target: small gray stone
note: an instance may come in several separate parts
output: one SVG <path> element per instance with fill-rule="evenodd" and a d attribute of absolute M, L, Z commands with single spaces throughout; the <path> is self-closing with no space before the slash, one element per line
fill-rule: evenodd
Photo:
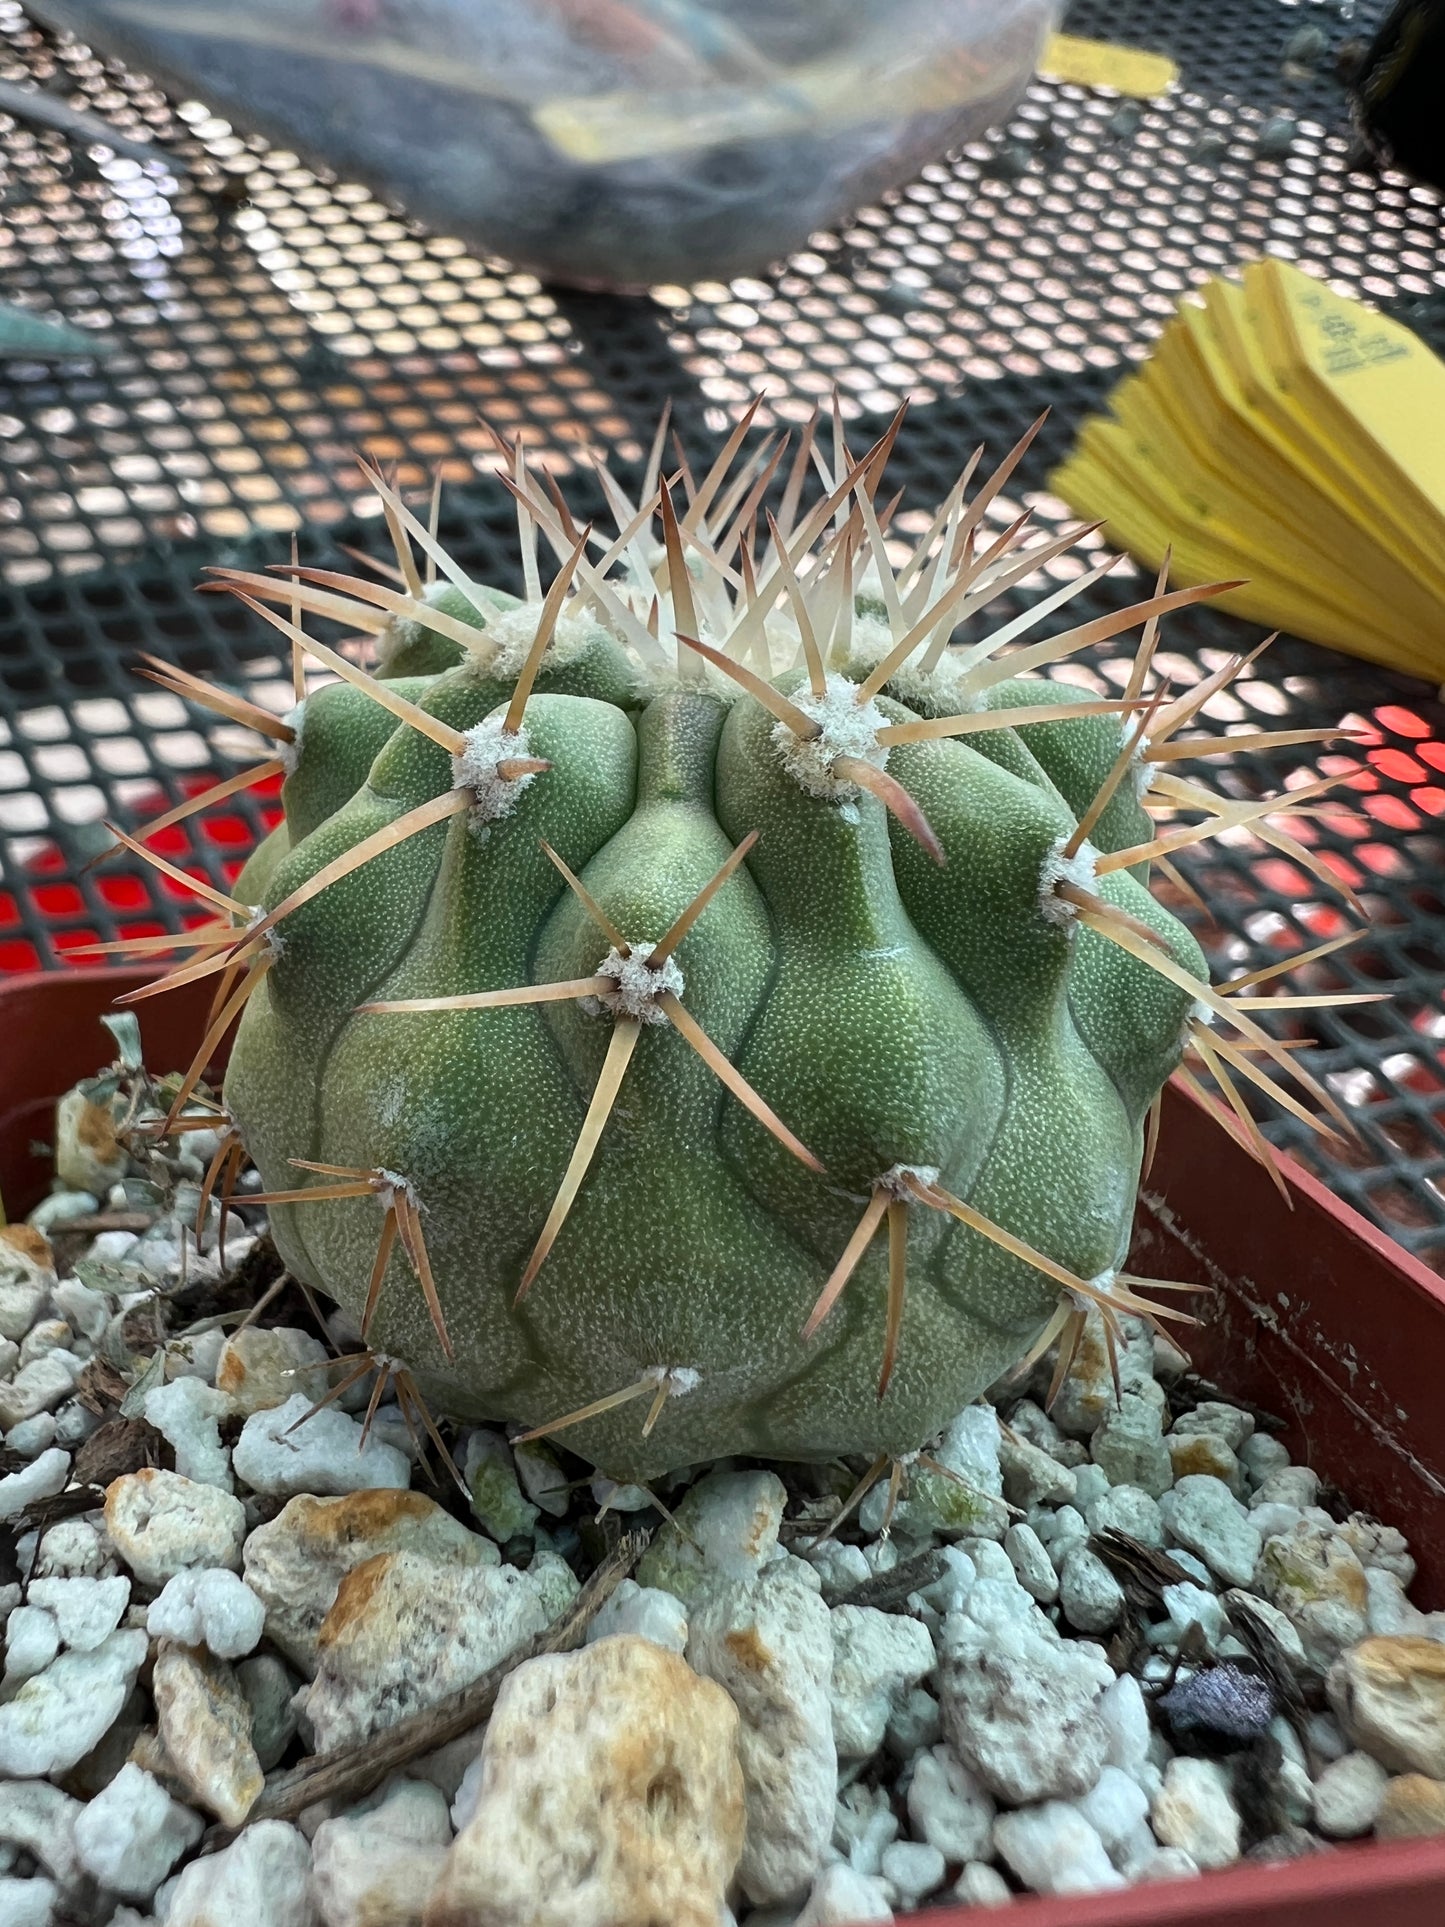
<path fill-rule="evenodd" d="M 69 1454 L 56 1446 L 44 1451 L 23 1469 L 0 1478 L 0 1522 L 14 1518 L 33 1503 L 53 1496 L 63 1490 L 69 1477 L 71 1461 Z"/>
<path fill-rule="evenodd" d="M 775 1551 L 787 1496 L 783 1483 L 772 1471 L 712 1472 L 692 1486 L 676 1511 L 676 1525 L 670 1522 L 660 1530 L 640 1562 L 636 1576 L 640 1585 L 660 1587 L 690 1606 L 712 1583 L 754 1580 Z"/>
<path fill-rule="evenodd" d="M 1114 1890 L 1126 1884 L 1110 1862 L 1099 1835 L 1073 1804 L 1055 1800 L 1014 1812 L 1001 1814 L 994 1825 L 994 1841 L 997 1852 L 1023 1884 L 1036 1893 L 1059 1895 L 1078 1894 Z"/>
<path fill-rule="evenodd" d="M 1349 1546 L 1330 1528 L 1305 1522 L 1289 1534 L 1271 1537 L 1263 1547 L 1254 1589 L 1284 1612 L 1298 1632 L 1311 1663 L 1323 1669 L 1366 1635 L 1369 1593 L 1366 1572 Z"/>
<path fill-rule="evenodd" d="M 1010 1438 L 1005 1434 L 1000 1445 L 999 1460 L 1002 1471 L 1004 1496 L 1012 1504 L 1024 1509 L 1040 1504 L 1065 1504 L 1073 1502 L 1076 1488 L 1076 1474 L 1061 1465 L 1046 1451 L 1022 1438 Z"/>
<path fill-rule="evenodd" d="M 17 1778 L 41 1777 L 70 1770 L 101 1741 L 118 1716 L 146 1655 L 146 1635 L 138 1630 L 116 1631 L 92 1652 L 62 1654 L 49 1668 L 25 1682 L 16 1696 L 0 1708 L 0 1773 Z"/>
<path fill-rule="evenodd" d="M 614 1635 L 629 1634 L 648 1639 L 676 1653 L 684 1653 L 688 1638 L 688 1621 L 685 1609 L 676 1597 L 657 1588 L 639 1587 L 634 1580 L 624 1579 L 594 1618 L 586 1633 L 588 1642 Z"/>
<path fill-rule="evenodd" d="M 0 1877 L 0 1921 L 7 1927 L 50 1927 L 58 1897 L 56 1882 L 42 1876 L 23 1878 L 4 1875 Z"/>
<path fill-rule="evenodd" d="M 1380 1812 L 1390 1775 L 1370 1754 L 1352 1750 L 1323 1768 L 1314 1784 L 1313 1797 L 1315 1823 L 1321 1832 L 1332 1839 L 1352 1839 L 1362 1837 L 1371 1831 Z"/>
<path fill-rule="evenodd" d="M 1086 1542 L 1089 1535 L 1087 1523 L 1083 1515 L 1071 1506 L 1061 1506 L 1055 1510 L 1036 1507 L 1029 1521 L 1047 1551 L 1056 1570 L 1060 1570 L 1071 1549 Z"/>
<path fill-rule="evenodd" d="M 846 1863 L 836 1863 L 823 1869 L 816 1880 L 807 1903 L 792 1927 L 862 1927 L 862 1923 L 890 1923 L 894 1915 L 881 1882 L 856 1871 Z"/>
<path fill-rule="evenodd" d="M 131 1582 L 123 1577 L 106 1578 L 69 1576 L 34 1579 L 29 1587 L 29 1602 L 54 1613 L 62 1645 L 80 1653 L 95 1650 L 118 1626 L 130 1598 Z"/>
<path fill-rule="evenodd" d="M 54 1414 L 40 1413 L 12 1428 L 4 1437 L 5 1449 L 27 1459 L 34 1459 L 54 1442 L 57 1428 Z"/>
<path fill-rule="evenodd" d="M 911 1907 L 942 1886 L 946 1875 L 945 1857 L 937 1848 L 929 1844 L 899 1840 L 884 1849 L 881 1858 L 881 1875 L 897 1892 L 906 1907 Z"/>
<path fill-rule="evenodd" d="M 957 1756 L 975 1772 L 994 1797 L 1015 1805 L 1083 1792 L 1094 1783 L 1105 1761 L 1109 1735 L 1098 1712 L 1099 1698 L 1115 1677 L 1101 1649 L 1086 1641 L 1064 1641 L 1016 1582 L 978 1581 L 963 1612 L 946 1619 L 941 1634 L 939 1672 L 944 1731 Z M 1019 1614 L 1014 1595 L 1026 1610 Z"/>
<path fill-rule="evenodd" d="M 127 1898 L 147 1902 L 179 1858 L 198 1842 L 204 1826 L 201 1816 L 173 1799 L 149 1773 L 128 1762 L 105 1788 L 81 1810 L 75 1824 L 76 1845 L 83 1866 L 103 1886 Z"/>
<path fill-rule="evenodd" d="M 38 1606 L 20 1605 L 11 1610 L 6 1623 L 6 1650 L 4 1676 L 7 1685 L 16 1686 L 44 1671 L 56 1657 L 60 1647 L 60 1635 L 57 1621 L 52 1613 Z"/>
<path fill-rule="evenodd" d="M 274 1496 L 335 1495 L 380 1488 L 404 1488 L 409 1486 L 411 1467 L 405 1455 L 373 1434 L 362 1444 L 362 1425 L 333 1406 L 310 1415 L 312 1402 L 298 1393 L 280 1407 L 258 1412 L 248 1418 L 232 1455 L 233 1471 L 255 1491 Z"/>
<path fill-rule="evenodd" d="M 1175 1420 L 1171 1430 L 1171 1436 L 1190 1434 L 1210 1434 L 1220 1437 L 1233 1453 L 1238 1454 L 1255 1432 L 1255 1420 L 1251 1414 L 1224 1402 L 1204 1401 L 1189 1412 L 1180 1414 Z"/>
<path fill-rule="evenodd" d="M 1060 1573 L 1059 1596 L 1064 1616 L 1076 1630 L 1086 1633 L 1103 1633 L 1117 1624 L 1125 1609 L 1125 1597 L 1119 1582 L 1100 1558 L 1085 1546 L 1075 1546 L 1068 1553 Z"/>
<path fill-rule="evenodd" d="M 1270 1434 L 1257 1431 L 1237 1449 L 1240 1460 L 1251 1482 L 1256 1488 L 1264 1483 L 1272 1474 L 1285 1468 L 1289 1463 L 1288 1450 Z"/>
<path fill-rule="evenodd" d="M 1161 1499 L 1161 1512 L 1168 1532 L 1176 1542 L 1199 1556 L 1214 1574 L 1229 1585 L 1249 1586 L 1262 1549 L 1262 1537 L 1249 1520 L 1245 1509 L 1222 1482 L 1205 1474 L 1186 1477 Z"/>
<path fill-rule="evenodd" d="M 1251 1507 L 1274 1503 L 1288 1504 L 1303 1510 L 1317 1504 L 1320 1483 L 1318 1474 L 1308 1467 L 1287 1464 L 1271 1473 L 1258 1483 L 1251 1500 Z"/>
<path fill-rule="evenodd" d="M 292 1701 L 301 1684 L 279 1658 L 268 1653 L 241 1660 L 235 1669 L 237 1682 L 251 1710 L 251 1741 L 263 1771 L 269 1771 L 280 1762 L 297 1730 L 297 1715 Z"/>
<path fill-rule="evenodd" d="M 868 1758 L 882 1746 L 889 1718 L 901 1697 L 934 1669 L 934 1646 L 926 1628 L 914 1620 L 872 1608 L 843 1605 L 832 1610 L 834 1662 L 831 1692 L 834 1734 L 840 1756 L 849 1759 Z"/>
<path fill-rule="evenodd" d="M 1164 1845 L 1181 1848 L 1204 1871 L 1232 1865 L 1240 1856 L 1241 1822 L 1225 1769 L 1212 1760 L 1181 1756 L 1169 1761 L 1162 1789 L 1153 1804 L 1151 1818 L 1155 1833 Z"/>
<path fill-rule="evenodd" d="M 1086 1517 L 1090 1531 L 1096 1535 L 1115 1530 L 1124 1533 L 1150 1548 L 1163 1548 L 1164 1528 L 1158 1501 L 1140 1487 L 1117 1483 L 1103 1496 L 1089 1506 Z"/>
<path fill-rule="evenodd" d="M 914 1833 L 936 1849 L 951 1863 L 978 1859 L 988 1853 L 996 1804 L 982 1782 L 947 1746 L 937 1745 L 917 1757 L 907 1796 L 909 1819 Z"/>
<path fill-rule="evenodd" d="M 941 1711 L 936 1697 L 921 1687 L 914 1687 L 902 1698 L 891 1714 L 885 1734 L 885 1747 L 892 1757 L 906 1764 L 934 1745 L 941 1737 Z"/>
<path fill-rule="evenodd" d="M 769 1569 L 756 1583 L 738 1582 L 715 1590 L 695 1609 L 687 1633 L 687 1658 L 697 1672 L 724 1687 L 736 1705 L 741 1724 L 738 1746 L 747 1811 L 746 1841 L 736 1878 L 755 1904 L 790 1899 L 806 1885 L 825 1855 L 833 1825 L 838 1765 L 828 1699 L 833 1670 L 833 1617 L 820 1596 L 796 1584 L 786 1570 Z"/>
<path fill-rule="evenodd" d="M 85 1362 L 66 1350 L 50 1350 L 26 1363 L 10 1382 L 0 1382 L 0 1429 L 8 1430 L 44 1411 L 51 1411 L 69 1396 Z"/>
<path fill-rule="evenodd" d="M 997 1908 L 1010 1905 L 1014 1899 L 1013 1891 L 1000 1873 L 992 1866 L 983 1862 L 973 1862 L 964 1867 L 952 1890 L 952 1898 L 965 1907 Z"/>
<path fill-rule="evenodd" d="M 1159 1408 L 1140 1395 L 1126 1392 L 1117 1405 L 1107 1412 L 1093 1432 L 1091 1450 L 1094 1461 L 1104 1469 L 1112 1484 L 1136 1486 L 1157 1499 L 1173 1485 L 1174 1476 L 1171 1458 L 1164 1440 Z"/>
<path fill-rule="evenodd" d="M 311 1852 L 300 1831 L 280 1821 L 263 1820 L 248 1828 L 222 1852 L 191 1862 L 175 1882 L 164 1917 L 165 1927 L 222 1927 L 222 1923 L 249 1923 L 251 1927 L 314 1927 L 316 1916 L 311 1881 Z"/>
<path fill-rule="evenodd" d="M 1019 1582 L 1035 1600 L 1043 1604 L 1051 1604 L 1059 1596 L 1059 1578 L 1047 1551 L 1032 1527 L 1024 1523 L 1011 1526 L 1005 1534 L 1003 1543 Z"/>
<path fill-rule="evenodd" d="M 246 1528 L 245 1510 L 240 1500 L 214 1486 L 197 1483 L 160 1468 L 146 1468 L 115 1480 L 106 1492 L 105 1527 L 111 1544 L 137 1578 L 147 1585 L 162 1587 L 175 1573 L 197 1567 L 238 1567 Z"/>

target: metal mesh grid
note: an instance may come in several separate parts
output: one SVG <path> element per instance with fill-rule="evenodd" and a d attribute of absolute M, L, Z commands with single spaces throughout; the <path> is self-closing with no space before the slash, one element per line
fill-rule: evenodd
<path fill-rule="evenodd" d="M 130 677 L 134 650 L 149 647 L 280 708 L 290 701 L 268 630 L 192 585 L 205 561 L 276 559 L 279 532 L 301 527 L 303 554 L 334 561 L 337 540 L 375 541 L 351 452 L 363 446 L 420 487 L 438 465 L 450 483 L 442 534 L 473 572 L 510 584 L 515 543 L 480 414 L 565 471 L 588 443 L 636 459 L 666 397 L 691 454 L 703 457 L 754 392 L 767 389 L 762 421 L 798 419 L 837 385 L 861 443 L 907 395 L 914 407 L 890 473 L 921 517 L 980 438 L 1001 452 L 1046 402 L 1055 412 L 995 517 L 999 527 L 1027 504 L 1046 528 L 1066 515 L 1042 488 L 1078 421 L 1151 342 L 1183 291 L 1265 248 L 1302 261 L 1445 340 L 1440 195 L 1357 167 L 1335 52 L 1372 27 L 1383 7 L 1251 0 L 1094 0 L 1071 9 L 1070 28 L 1171 51 L 1185 78 L 1168 100 L 1144 106 L 1037 81 L 1013 122 L 761 280 L 658 290 L 636 302 L 556 291 L 410 224 L 363 189 L 334 183 L 72 44 L 57 43 L 0 0 L 0 75 L 40 80 L 186 157 L 188 175 L 71 152 L 58 137 L 0 121 L 0 289 L 115 331 L 118 352 L 95 363 L 0 369 L 0 794 L 0 970 L 48 964 L 91 937 L 172 927 L 187 914 L 180 892 L 117 864 L 87 872 L 104 816 L 129 824 L 254 756 L 254 744 Z M 1316 976 L 1321 985 L 1388 989 L 1391 1001 L 1314 1018 L 1322 1068 L 1343 1100 L 1367 1108 L 1363 1146 L 1325 1152 L 1289 1118 L 1269 1129 L 1417 1252 L 1445 1270 L 1445 868 L 1436 820 L 1445 810 L 1445 712 L 1417 686 L 1287 639 L 1209 713 L 1216 723 L 1338 724 L 1370 731 L 1314 766 L 1349 772 L 1350 811 L 1330 809 L 1309 829 L 1325 859 L 1365 898 L 1370 936 Z M 1185 867 L 1210 912 L 1183 904 L 1219 966 L 1251 963 L 1342 929 L 1340 911 L 1306 874 L 1243 834 L 1193 854 Z M 276 802 L 256 794 L 157 845 L 219 879 L 233 877 Z M 1192 612 L 1165 630 L 1175 685 L 1197 681 L 1253 632 L 1223 616 Z M 1331 50 L 1310 73 L 1291 68 L 1284 47 L 1303 21 L 1323 27 Z M 1249 756 L 1210 770 L 1219 786 L 1259 795 L 1278 773 Z M 1124 644 L 1071 666 L 1070 677 L 1119 687 Z M 1126 567 L 1091 595 L 1096 608 L 1138 590 Z"/>

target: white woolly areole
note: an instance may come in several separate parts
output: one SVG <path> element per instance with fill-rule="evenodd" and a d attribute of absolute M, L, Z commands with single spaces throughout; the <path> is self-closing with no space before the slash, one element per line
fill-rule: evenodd
<path fill-rule="evenodd" d="M 453 785 L 471 791 L 474 797 L 473 822 L 488 823 L 510 815 L 519 797 L 536 778 L 529 772 L 508 780 L 501 777 L 498 766 L 501 762 L 530 755 L 525 729 L 509 732 L 504 728 L 504 713 L 494 714 L 465 732 L 465 750 L 451 758 Z"/>
<path fill-rule="evenodd" d="M 488 673 L 503 677 L 514 677 L 520 673 L 535 642 L 543 604 L 527 602 L 488 617 L 485 632 L 487 641 L 494 646 L 495 653 L 488 663 Z M 559 616 L 542 659 L 554 662 L 571 660 L 582 652 L 596 631 L 596 624 L 580 611 L 564 609 Z"/>
<path fill-rule="evenodd" d="M 1064 852 L 1069 836 L 1061 835 L 1046 854 L 1041 867 L 1039 892 L 1040 908 L 1047 922 L 1066 929 L 1078 921 L 1075 907 L 1057 894 L 1057 885 L 1066 880 L 1091 891 L 1096 885 L 1096 867 L 1099 855 L 1097 848 L 1086 839 L 1072 857 L 1066 857 Z"/>
<path fill-rule="evenodd" d="M 279 926 L 273 926 L 262 934 L 262 946 L 273 962 L 279 960 L 285 949 L 285 935 Z M 254 932 L 264 922 L 267 912 L 261 907 L 257 907 L 244 925 L 244 933 Z"/>
<path fill-rule="evenodd" d="M 414 1188 L 408 1179 L 397 1173 L 384 1168 L 378 1168 L 377 1175 L 376 1195 L 385 1211 L 393 1210 L 398 1195 L 402 1196 L 415 1206 L 418 1202 Z"/>
<path fill-rule="evenodd" d="M 281 721 L 292 728 L 295 733 L 292 741 L 278 740 L 275 745 L 276 759 L 282 763 L 284 773 L 288 777 L 294 774 L 299 762 L 305 713 L 305 699 L 281 716 Z"/>
<path fill-rule="evenodd" d="M 675 1396 L 685 1395 L 696 1389 L 701 1381 L 701 1374 L 697 1368 L 678 1366 L 671 1367 L 653 1366 L 643 1373 L 643 1378 L 655 1384 L 666 1384 L 670 1395 Z"/>
<path fill-rule="evenodd" d="M 1149 743 L 1142 735 L 1131 756 L 1128 772 L 1128 778 L 1137 802 L 1142 803 L 1153 783 L 1155 772 L 1154 766 L 1145 758 Z"/>
<path fill-rule="evenodd" d="M 595 1010 L 606 1010 L 615 1017 L 623 1015 L 654 1025 L 667 1023 L 667 1014 L 656 1001 L 661 992 L 670 992 L 680 997 L 684 988 L 684 977 L 675 957 L 670 956 L 654 969 L 648 960 L 656 946 L 651 942 L 641 942 L 632 946 L 626 958 L 614 947 L 597 967 L 597 974 L 609 977 L 617 984 L 616 992 L 604 992 L 584 1001 Z"/>
<path fill-rule="evenodd" d="M 1088 1281 L 1090 1288 L 1090 1296 L 1071 1291 L 1069 1295 L 1078 1308 L 1086 1311 L 1095 1308 L 1096 1301 L 1092 1294 L 1097 1294 L 1107 1299 L 1114 1297 L 1118 1276 L 1117 1268 L 1108 1268 Z"/>
<path fill-rule="evenodd" d="M 833 671 L 825 676 L 825 694 L 819 699 L 808 689 L 796 690 L 788 700 L 822 728 L 818 737 L 800 739 L 785 722 L 777 723 L 771 737 L 789 774 L 809 794 L 832 801 L 854 801 L 860 793 L 857 784 L 833 776 L 831 765 L 840 756 L 855 757 L 881 770 L 887 766 L 888 748 L 878 741 L 878 733 L 889 721 L 873 700 L 862 706 L 856 700 L 858 685 Z"/>
<path fill-rule="evenodd" d="M 897 1164 L 876 1180 L 876 1188 L 884 1190 L 892 1199 L 912 1200 L 914 1195 L 909 1180 L 926 1187 L 932 1187 L 938 1183 L 941 1173 L 940 1167 Z"/>

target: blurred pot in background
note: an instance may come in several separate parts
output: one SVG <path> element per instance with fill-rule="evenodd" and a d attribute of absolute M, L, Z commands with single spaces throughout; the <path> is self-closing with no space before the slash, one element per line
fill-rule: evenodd
<path fill-rule="evenodd" d="M 759 269 L 1005 116 L 1024 88 L 1059 8 L 1056 0 L 249 0 L 38 0 L 34 13 L 211 104 L 240 128 L 257 130 L 397 200 L 413 215 L 557 282 L 619 288 L 733 275 Z"/>

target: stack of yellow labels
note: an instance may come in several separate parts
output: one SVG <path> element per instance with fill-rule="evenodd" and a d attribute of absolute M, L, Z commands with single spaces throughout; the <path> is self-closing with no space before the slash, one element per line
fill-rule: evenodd
<path fill-rule="evenodd" d="M 1172 547 L 1172 578 L 1181 584 L 1247 576 L 1245 585 L 1220 598 L 1221 605 L 1252 619 L 1436 681 L 1445 677 L 1445 366 L 1414 333 L 1272 257 L 1244 268 L 1242 283 L 1218 280 L 1203 288 L 1203 306 L 1187 302 L 1167 327 L 1151 360 L 1114 390 L 1109 415 L 1086 422 L 1074 451 L 1053 477 L 1053 488 L 1079 513 L 1104 520 L 1110 538 L 1154 568 Z"/>

